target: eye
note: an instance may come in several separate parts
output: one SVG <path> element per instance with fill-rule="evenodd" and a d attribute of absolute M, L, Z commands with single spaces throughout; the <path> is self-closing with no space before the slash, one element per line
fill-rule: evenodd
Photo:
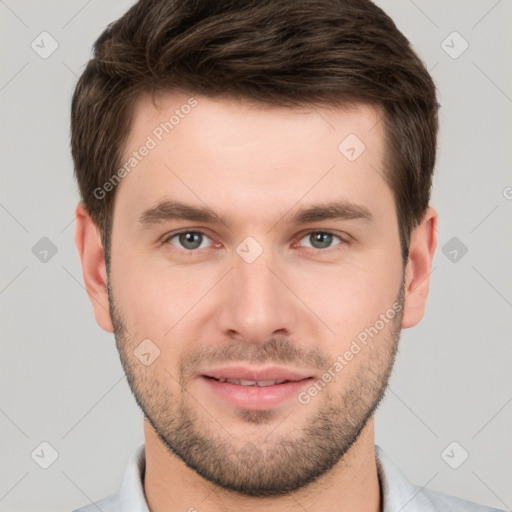
<path fill-rule="evenodd" d="M 172 245 L 176 245 L 180 248 L 185 250 L 192 251 L 206 247 L 207 245 L 203 245 L 204 240 L 206 239 L 210 240 L 208 236 L 202 231 L 181 231 L 183 232 L 176 233 L 166 238 L 162 243 L 171 243 Z M 177 240 L 177 244 L 172 242 L 173 238 Z"/>
<path fill-rule="evenodd" d="M 198 249 L 202 249 L 208 247 L 208 241 L 212 241 L 203 231 L 195 230 L 185 230 L 171 235 L 165 238 L 162 243 L 165 244 L 170 244 L 186 251 L 193 252 Z M 302 246 L 301 242 L 305 240 L 311 244 L 304 246 L 319 250 L 334 248 L 339 245 L 343 245 L 349 243 L 339 236 L 329 231 L 317 231 L 307 232 L 299 241 L 297 245 Z M 333 240 L 337 239 L 340 243 L 333 245 Z"/>
<path fill-rule="evenodd" d="M 347 243 L 339 236 L 334 234 L 329 231 L 310 231 L 304 236 L 300 239 L 299 243 L 300 245 L 300 241 L 305 240 L 311 241 L 311 245 L 305 247 L 311 247 L 314 249 L 329 249 L 332 245 L 333 239 L 338 239 L 342 243 Z M 341 245 L 340 243 L 335 245 Z"/>

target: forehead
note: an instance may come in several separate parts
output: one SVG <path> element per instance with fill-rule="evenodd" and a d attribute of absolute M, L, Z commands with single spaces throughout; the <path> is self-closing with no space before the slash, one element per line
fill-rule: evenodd
<path fill-rule="evenodd" d="M 159 144 L 165 145 L 191 129 L 199 128 L 197 135 L 208 135 L 208 141 L 228 142 L 234 145 L 241 142 L 247 144 L 247 135 L 259 135 L 252 142 L 256 143 L 275 128 L 282 128 L 278 133 L 272 133 L 282 140 L 291 140 L 300 136 L 299 131 L 303 131 L 302 135 L 314 139 L 314 131 L 328 133 L 335 142 L 344 131 L 349 131 L 365 139 L 374 144 L 381 134 L 380 125 L 382 114 L 380 107 L 361 103 L 354 103 L 338 106 L 331 105 L 294 107 L 282 107 L 249 100 L 226 97 L 213 98 L 183 93 L 175 94 L 164 94 L 160 93 L 153 98 L 148 95 L 141 96 L 136 102 L 132 112 L 131 130 L 125 149 L 128 150 L 149 136 Z"/>
<path fill-rule="evenodd" d="M 328 106 L 292 108 L 272 106 L 225 98 L 213 99 L 198 95 L 170 94 L 156 98 L 156 106 L 148 95 L 140 98 L 134 108 L 130 134 L 124 151 L 123 163 L 133 160 L 116 192 L 120 196 L 115 202 L 132 204 L 128 213 L 135 222 L 137 214 L 169 197 L 209 208 L 215 211 L 223 210 L 228 217 L 234 212 L 243 213 L 244 209 L 257 211 L 260 219 L 272 210 L 290 209 L 298 201 L 333 201 L 341 198 L 355 199 L 370 208 L 372 198 L 391 196 L 383 176 L 382 162 L 384 143 L 380 111 L 372 106 L 360 104 L 342 108 Z"/>

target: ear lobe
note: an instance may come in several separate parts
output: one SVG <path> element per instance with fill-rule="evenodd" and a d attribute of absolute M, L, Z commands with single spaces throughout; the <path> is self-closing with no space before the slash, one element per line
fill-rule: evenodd
<path fill-rule="evenodd" d="M 81 201 L 77 206 L 75 212 L 76 221 L 75 234 L 75 242 L 79 255 L 81 261 L 85 287 L 92 304 L 96 320 L 100 327 L 106 331 L 113 333 L 114 331 L 110 315 L 107 288 L 107 275 L 103 248 L 98 228 L 85 208 L 85 206 Z"/>
<path fill-rule="evenodd" d="M 437 236 L 438 214 L 434 208 L 428 207 L 420 224 L 412 231 L 410 243 L 409 256 L 405 276 L 405 292 L 404 313 L 402 319 L 402 328 L 407 328 L 415 326 L 420 322 L 424 315 L 430 282 L 430 275 L 432 271 L 432 263 L 437 244 Z"/>

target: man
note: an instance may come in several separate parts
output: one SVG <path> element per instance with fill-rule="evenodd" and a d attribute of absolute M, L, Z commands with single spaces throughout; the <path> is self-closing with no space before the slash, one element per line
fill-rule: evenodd
<path fill-rule="evenodd" d="M 429 204 L 438 126 L 436 92 L 431 77 L 386 13 L 367 0 L 223 1 L 141 0 L 97 39 L 94 56 L 79 80 L 72 102 L 72 151 L 82 200 L 76 210 L 76 242 L 96 320 L 105 331 L 113 332 L 132 393 L 144 413 L 145 443 L 134 452 L 119 492 L 79 511 L 150 511 L 299 510 L 335 512 L 497 510 L 412 485 L 374 442 L 374 413 L 383 397 L 392 370 L 401 330 L 418 324 L 424 313 L 436 240 L 437 213 Z"/>

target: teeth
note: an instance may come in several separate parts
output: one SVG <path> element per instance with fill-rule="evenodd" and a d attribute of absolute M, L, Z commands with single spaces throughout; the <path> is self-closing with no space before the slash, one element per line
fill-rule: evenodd
<path fill-rule="evenodd" d="M 229 382 L 233 384 L 243 385 L 244 386 L 252 386 L 257 385 L 257 381 L 243 380 L 231 379 L 227 379 L 227 382 Z"/>
<path fill-rule="evenodd" d="M 258 381 L 244 380 L 232 379 L 228 379 L 222 378 L 217 380 L 221 382 L 226 382 L 239 385 L 246 386 L 254 386 L 263 387 L 270 386 L 278 384 L 285 382 L 285 380 L 278 380 Z"/>
<path fill-rule="evenodd" d="M 257 386 L 264 387 L 282 383 L 283 381 L 258 381 L 257 384 Z"/>

